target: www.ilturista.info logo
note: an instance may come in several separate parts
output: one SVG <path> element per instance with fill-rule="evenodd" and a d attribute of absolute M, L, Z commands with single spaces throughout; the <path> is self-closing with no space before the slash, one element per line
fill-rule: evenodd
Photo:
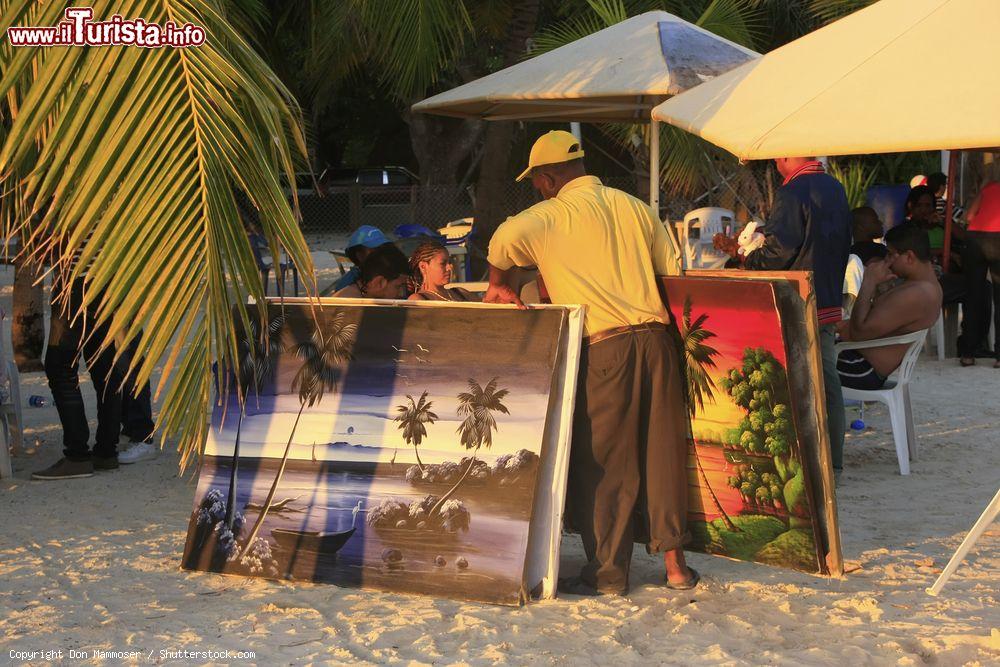
<path fill-rule="evenodd" d="M 203 45 L 206 39 L 206 32 L 202 27 L 189 23 L 179 26 L 170 21 L 162 25 L 148 22 L 140 18 L 124 20 L 119 14 L 106 21 L 92 21 L 93 9 L 89 7 L 70 7 L 65 10 L 66 19 L 53 27 L 9 27 L 6 32 L 12 46 L 137 46 L 147 48 L 171 47 L 180 48 Z"/>

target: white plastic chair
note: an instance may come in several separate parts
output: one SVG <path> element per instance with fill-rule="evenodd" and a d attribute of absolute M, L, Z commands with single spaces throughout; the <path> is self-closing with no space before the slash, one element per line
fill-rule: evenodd
<path fill-rule="evenodd" d="M 945 343 L 944 314 L 942 310 L 942 313 L 932 328 L 934 345 L 936 348 L 937 358 L 940 362 L 945 360 Z M 924 347 L 925 349 L 930 347 L 931 336 L 927 336 Z"/>
<path fill-rule="evenodd" d="M 875 390 L 862 390 L 843 387 L 843 395 L 845 399 L 862 401 L 878 401 L 886 404 L 889 410 L 894 441 L 901 475 L 910 475 L 910 460 L 915 460 L 917 455 L 917 445 L 913 422 L 909 391 L 910 380 L 928 331 L 928 329 L 893 337 L 863 341 L 847 341 L 836 344 L 838 354 L 842 351 L 875 348 L 903 344 L 909 345 L 899 366 L 881 389 Z"/>

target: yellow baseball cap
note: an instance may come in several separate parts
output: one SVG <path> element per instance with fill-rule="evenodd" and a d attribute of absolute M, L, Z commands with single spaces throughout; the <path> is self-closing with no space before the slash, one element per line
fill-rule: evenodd
<path fill-rule="evenodd" d="M 565 162 L 583 157 L 585 153 L 581 148 L 579 140 L 569 132 L 561 130 L 554 130 L 541 135 L 534 144 L 530 153 L 528 167 L 516 178 L 517 183 L 530 175 L 531 170 L 538 166 Z"/>

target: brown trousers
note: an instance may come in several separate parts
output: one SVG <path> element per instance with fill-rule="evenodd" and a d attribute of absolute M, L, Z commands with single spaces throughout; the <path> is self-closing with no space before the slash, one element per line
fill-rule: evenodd
<path fill-rule="evenodd" d="M 580 532 L 588 561 L 581 574 L 583 580 L 605 593 L 626 593 L 635 530 L 633 513 L 639 505 L 645 508 L 640 534 L 645 528 L 650 552 L 668 551 L 687 543 L 686 414 L 675 343 L 665 330 L 628 332 L 583 347 L 580 369 L 568 485 L 568 511 L 574 527 Z"/>

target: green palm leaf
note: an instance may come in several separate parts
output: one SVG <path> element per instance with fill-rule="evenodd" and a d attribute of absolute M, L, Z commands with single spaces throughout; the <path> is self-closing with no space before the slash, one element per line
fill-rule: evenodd
<path fill-rule="evenodd" d="M 205 27 L 209 39 L 203 46 L 189 49 L 96 48 L 0 49 L 0 95 L 3 121 L 0 154 L 0 182 L 4 192 L 18 192 L 22 215 L 4 217 L 5 233 L 21 233 L 27 240 L 25 252 L 48 256 L 70 278 L 86 278 L 86 301 L 111 328 L 107 344 L 138 339 L 139 357 L 147 360 L 136 372 L 137 382 L 146 382 L 158 362 L 165 362 L 157 393 L 166 392 L 158 426 L 165 437 L 176 437 L 185 466 L 200 449 L 206 433 L 212 361 L 218 361 L 222 378 L 239 365 L 236 317 L 247 331 L 250 316 L 242 305 L 250 294 L 258 302 L 256 316 L 264 321 L 263 286 L 236 205 L 234 190 L 246 191 L 275 255 L 281 245 L 306 277 L 313 275 L 311 261 L 293 210 L 281 189 L 279 173 L 292 181 L 295 160 L 306 155 L 298 109 L 287 90 L 229 23 L 218 0 L 121 0 L 95 4 L 95 19 L 118 14 L 154 22 L 194 23 Z M 54 25 L 61 17 L 64 5 L 36 0 L 0 0 L 0 30 L 12 25 Z M 315 293 L 315 283 L 307 278 L 307 290 Z"/>
<path fill-rule="evenodd" d="M 474 28 L 464 2 L 460 0 L 344 0 L 354 7 L 371 46 L 371 58 L 380 65 L 382 79 L 400 99 L 407 100 L 423 91 L 426 86 L 435 82 L 441 72 L 445 71 L 461 53 L 464 42 Z"/>
<path fill-rule="evenodd" d="M 874 0 L 812 0 L 809 4 L 809 13 L 813 16 L 823 25 L 833 22 L 869 5 L 873 4 Z"/>

